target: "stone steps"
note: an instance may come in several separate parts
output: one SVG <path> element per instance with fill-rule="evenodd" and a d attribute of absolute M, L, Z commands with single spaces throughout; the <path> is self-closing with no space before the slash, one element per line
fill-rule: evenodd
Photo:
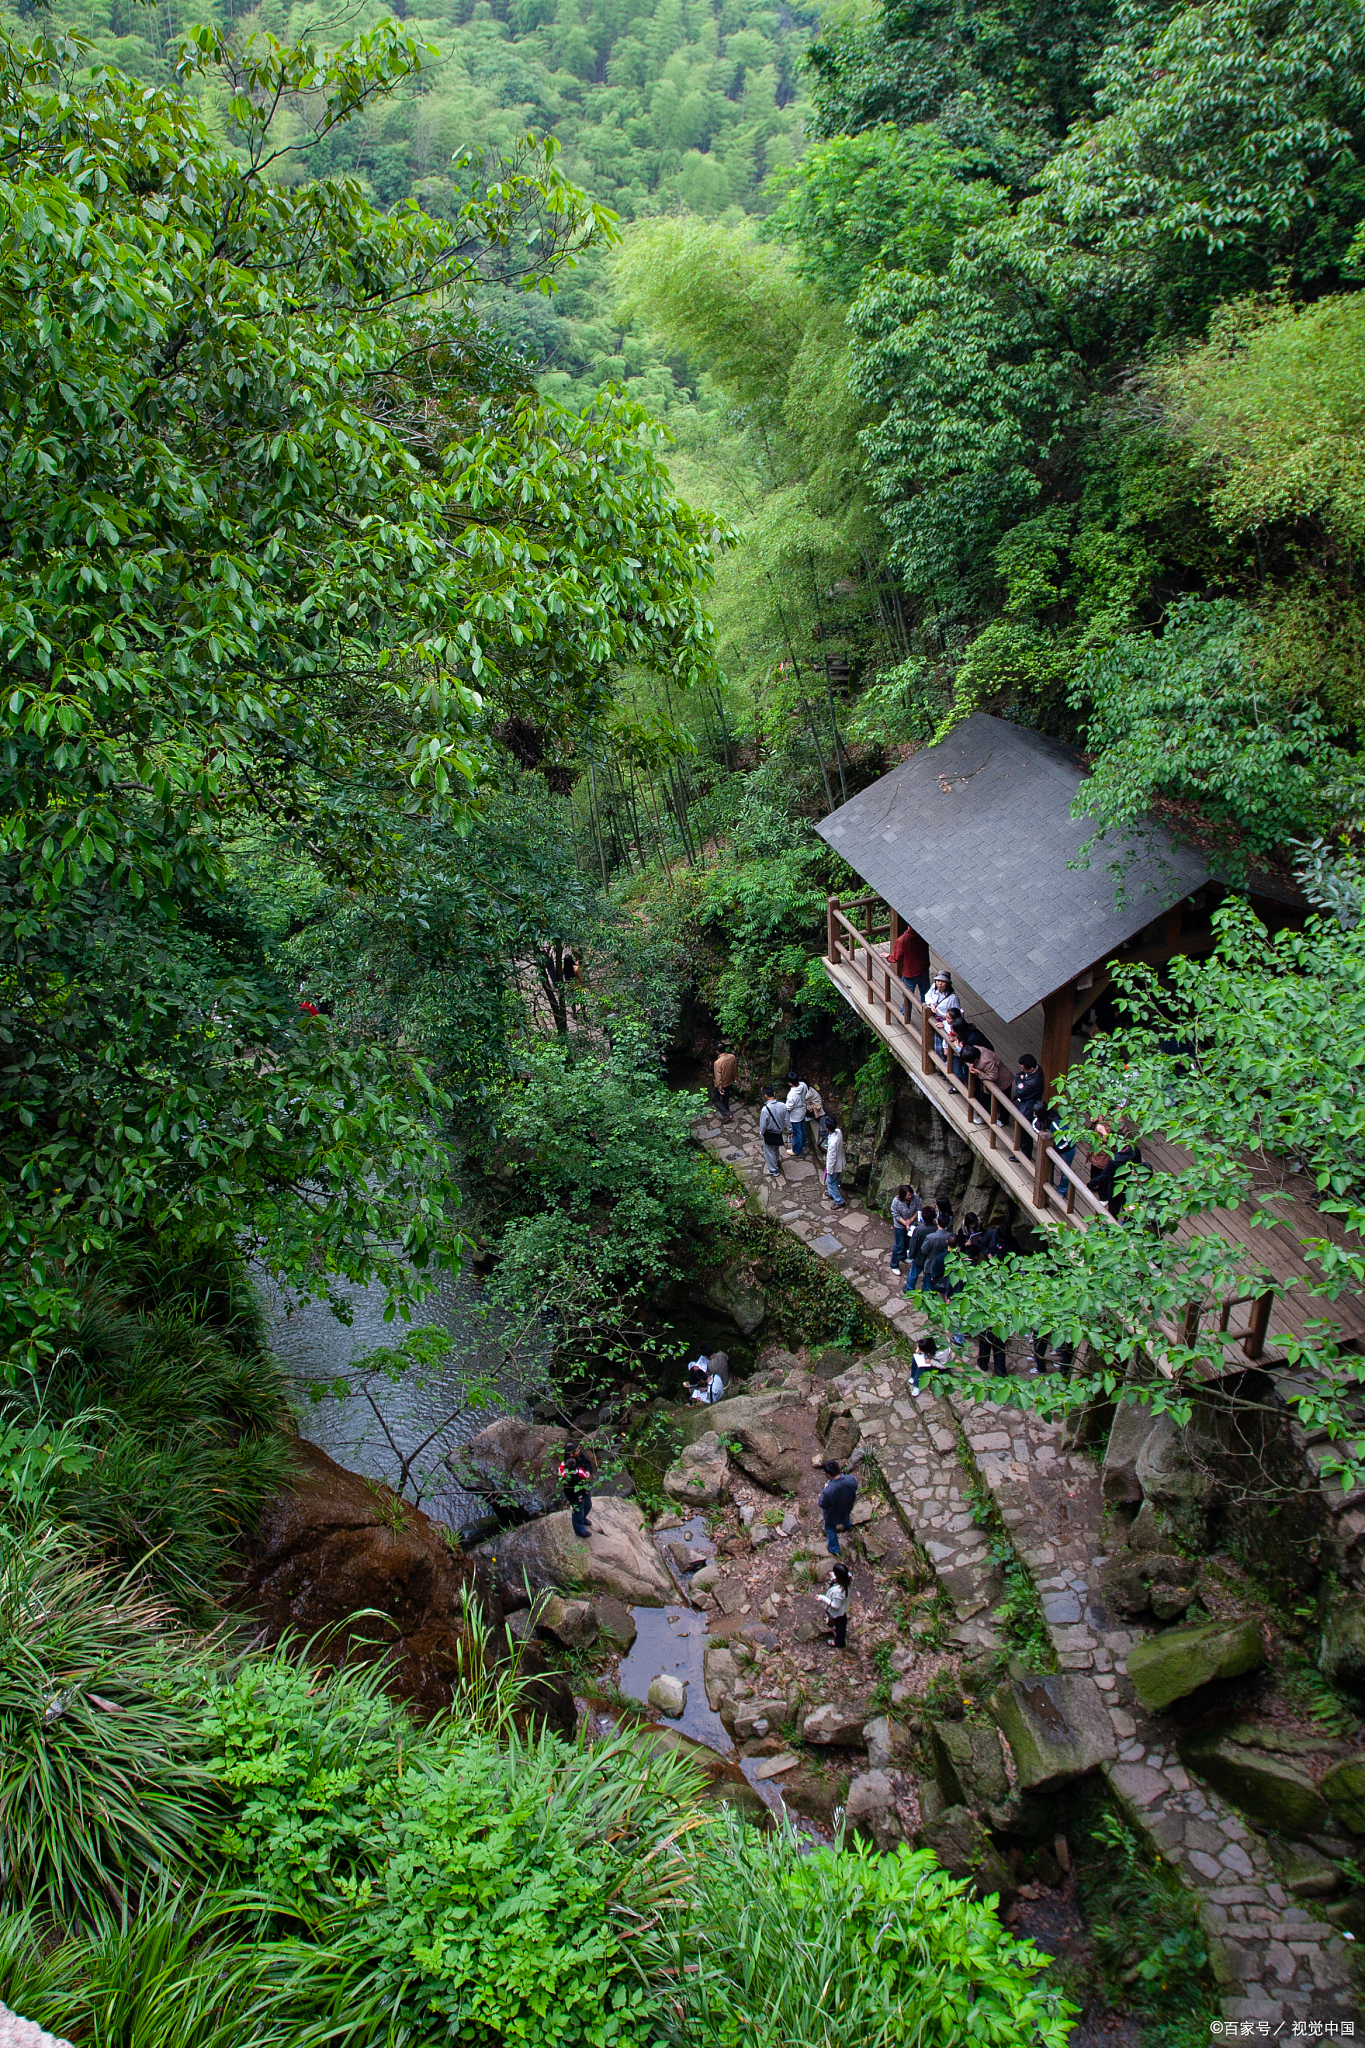
<path fill-rule="evenodd" d="M 905 1526 L 924 1550 L 958 1617 L 958 1638 L 966 1645 L 990 1639 L 989 1617 L 1004 1595 L 1004 1581 L 969 1497 L 974 1481 L 986 1487 L 1038 1596 L 1060 1670 L 1091 1678 L 1114 1731 L 1118 1757 L 1103 1767 L 1117 1801 L 1156 1854 L 1175 1867 L 1197 1897 L 1227 2020 L 1290 2027 L 1296 2022 L 1339 2020 L 1355 2012 L 1348 1947 L 1338 1933 L 1290 1900 L 1254 1831 L 1216 1795 L 1191 1779 L 1175 1755 L 1170 1725 L 1143 1713 L 1124 1671 L 1128 1650 L 1145 1630 L 1116 1625 L 1097 1596 L 1102 1506 L 1098 1470 L 1085 1456 L 1065 1449 L 1062 1428 L 1016 1410 L 966 1401 L 948 1387 L 911 1399 L 907 1366 L 876 1352 L 833 1383 L 850 1407 Z M 833 1259 L 894 1335 L 907 1336 L 917 1320 L 884 1265 L 879 1272 L 863 1251 L 890 1247 L 890 1228 L 848 1196 L 849 1211 L 838 1217 L 809 1170 L 792 1179 L 788 1156 L 780 1179 L 767 1178 L 754 1113 L 738 1111 L 730 1127 L 704 1118 L 693 1135 L 731 1168 L 771 1214 L 820 1256 Z"/>

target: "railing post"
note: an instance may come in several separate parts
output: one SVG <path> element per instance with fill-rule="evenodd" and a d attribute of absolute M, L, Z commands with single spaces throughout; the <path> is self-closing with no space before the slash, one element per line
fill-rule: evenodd
<path fill-rule="evenodd" d="M 1038 1132 L 1035 1141 L 1032 1198 L 1034 1207 L 1045 1212 L 1048 1207 L 1047 1186 L 1050 1175 L 1050 1162 L 1043 1134 Z"/>
<path fill-rule="evenodd" d="M 827 900 L 827 958 L 832 966 L 838 963 L 838 942 L 836 918 L 840 908 L 839 899 L 831 895 Z"/>
<path fill-rule="evenodd" d="M 932 1057 L 933 1037 L 933 1014 L 925 1004 L 921 1007 L 921 1050 L 922 1072 L 925 1076 L 931 1076 L 935 1070 Z"/>
<path fill-rule="evenodd" d="M 870 930 L 864 938 L 864 947 L 865 953 L 867 1002 L 870 1010 L 874 1008 L 874 970 L 875 958 Z"/>
<path fill-rule="evenodd" d="M 1269 1289 L 1260 1295 L 1256 1302 L 1249 1330 L 1241 1348 L 1249 1359 L 1258 1359 L 1263 1355 L 1274 1298 L 1274 1289 Z"/>

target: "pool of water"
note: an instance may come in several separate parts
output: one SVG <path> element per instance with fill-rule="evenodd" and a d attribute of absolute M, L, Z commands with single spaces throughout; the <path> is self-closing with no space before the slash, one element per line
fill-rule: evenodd
<path fill-rule="evenodd" d="M 396 1484 L 402 1460 L 417 1452 L 412 1472 L 425 1512 L 455 1528 L 486 1512 L 486 1503 L 457 1484 L 442 1461 L 445 1453 L 470 1439 L 501 1411 L 517 1406 L 517 1386 L 509 1380 L 500 1385 L 498 1405 L 473 1412 L 464 1407 L 467 1382 L 483 1374 L 497 1376 L 502 1357 L 498 1329 L 480 1313 L 478 1284 L 469 1274 L 445 1276 L 440 1289 L 415 1314 L 417 1324 L 442 1324 L 454 1339 L 450 1360 L 435 1371 L 411 1371 L 395 1383 L 381 1374 L 369 1385 L 372 1401 L 357 1393 L 311 1400 L 308 1389 L 343 1374 L 360 1356 L 400 1343 L 405 1325 L 384 1321 L 385 1290 L 376 1282 L 365 1288 L 340 1280 L 335 1286 L 352 1313 L 349 1326 L 337 1319 L 323 1301 L 293 1297 L 267 1278 L 257 1278 L 269 1318 L 269 1342 L 291 1385 L 303 1435 L 343 1466 L 366 1477 Z"/>

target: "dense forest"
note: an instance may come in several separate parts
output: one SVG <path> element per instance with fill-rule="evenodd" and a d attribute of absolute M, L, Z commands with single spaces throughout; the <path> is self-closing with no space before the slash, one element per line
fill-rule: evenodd
<path fill-rule="evenodd" d="M 10 0 L 0 10 L 4 734 L 0 824 L 0 1998 L 85 2048 L 695 2043 L 1065 2042 L 1074 2013 L 1036 1955 L 927 1852 L 820 1851 L 708 1819 L 695 1772 L 620 1733 L 576 1744 L 533 1657 L 510 1666 L 459 1554 L 446 1712 L 395 1702 L 379 1665 L 257 1631 L 242 1563 L 292 1470 L 298 1424 L 261 1315 L 260 1279 L 348 1314 L 348 1289 L 381 1288 L 395 1327 L 380 1379 L 461 1365 L 429 1299 L 456 1274 L 506 1349 L 497 1397 L 547 1415 L 608 1414 L 642 1502 L 660 1509 L 686 1350 L 743 1280 L 769 1289 L 768 1341 L 865 1350 L 879 1334 L 857 1295 L 756 1211 L 690 1136 L 719 1044 L 739 1053 L 744 1094 L 800 1065 L 878 1158 L 896 1108 L 895 1070 L 821 972 L 826 894 L 849 879 L 812 823 L 975 710 L 1008 717 L 1080 750 L 1094 866 L 1121 871 L 1148 817 L 1207 852 L 1229 889 L 1208 959 L 1137 971 L 1065 1101 L 1078 1131 L 1120 1114 L 1189 1144 L 1192 1171 L 1135 1192 L 1127 1227 L 969 1274 L 943 1327 L 1055 1333 L 1093 1360 L 1065 1386 L 1010 1382 L 1010 1401 L 1078 1412 L 1117 1375 L 1184 1421 L 1210 1349 L 1149 1344 L 1155 1320 L 1232 1284 L 1232 1251 L 1175 1225 L 1244 1195 L 1250 1155 L 1291 1158 L 1352 1231 L 1365 1219 L 1360 1026 L 1365 957 L 1358 729 L 1365 709 L 1365 16 L 1346 0 L 869 2 L 824 11 L 739 0 L 454 0 L 448 11 Z M 1301 1347 L 1315 1380 L 1299 1409 L 1362 1478 L 1349 1412 L 1359 1363 L 1321 1333 Z M 1255 870 L 1298 881 L 1315 911 L 1303 929 L 1268 935 L 1238 891 Z M 1365 1258 L 1319 1245 L 1323 1292 L 1360 1288 Z M 1205 1984 L 1189 1929 L 1172 1936 L 1176 1986 Z"/>

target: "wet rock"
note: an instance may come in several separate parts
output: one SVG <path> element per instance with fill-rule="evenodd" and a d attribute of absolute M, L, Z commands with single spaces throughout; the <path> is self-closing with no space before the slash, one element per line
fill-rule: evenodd
<path fill-rule="evenodd" d="M 868 1753 L 869 1768 L 873 1771 L 883 1771 L 891 1768 L 895 1762 L 907 1752 L 910 1740 L 908 1731 L 900 1723 L 885 1716 L 878 1716 L 866 1723 L 861 1733 Z"/>
<path fill-rule="evenodd" d="M 1365 1701 L 1365 1599 L 1356 1597 L 1341 1600 L 1334 1608 L 1323 1631 L 1318 1668 L 1330 1682 L 1359 1701 Z"/>
<path fill-rule="evenodd" d="M 1141 1704 L 1151 1712 L 1159 1711 L 1211 1681 L 1239 1676 L 1265 1661 L 1259 1629 L 1253 1617 L 1237 1620 L 1212 1622 L 1172 1628 L 1131 1648 L 1126 1665 Z"/>
<path fill-rule="evenodd" d="M 867 1718 L 866 1708 L 860 1705 L 828 1703 L 815 1709 L 805 1717 L 802 1727 L 802 1738 L 808 1745 L 860 1747 L 863 1739 L 862 1731 Z"/>
<path fill-rule="evenodd" d="M 263 1623 L 272 1636 L 292 1631 L 307 1638 L 326 1631 L 339 1653 L 387 1655 L 393 1662 L 396 1690 L 431 1711 L 447 1704 L 471 1653 L 463 1622 L 462 1594 L 473 1593 L 491 1608 L 489 1578 L 477 1560 L 451 1548 L 445 1529 L 383 1488 L 341 1468 L 315 1446 L 299 1438 L 292 1444 L 293 1468 L 289 1485 L 264 1505 L 253 1543 L 248 1585 Z"/>
<path fill-rule="evenodd" d="M 597 1640 L 598 1626 L 588 1600 L 567 1600 L 556 1594 L 549 1594 L 536 1604 L 534 1611 L 535 1632 L 566 1649 L 575 1649 L 589 1646 Z"/>
<path fill-rule="evenodd" d="M 677 1719 L 684 1713 L 686 1706 L 687 1684 L 672 1673 L 660 1673 L 651 1680 L 647 1695 L 648 1703 L 669 1718 Z"/>
<path fill-rule="evenodd" d="M 730 1472 L 728 1455 L 715 1430 L 708 1430 L 684 1450 L 664 1476 L 664 1491 L 672 1498 L 691 1507 L 714 1505 L 726 1497 L 729 1490 Z"/>
<path fill-rule="evenodd" d="M 906 1837 L 897 1809 L 895 1787 L 892 1777 L 882 1768 L 873 1768 L 865 1773 L 853 1776 L 845 1803 L 846 1824 L 851 1832 L 872 1842 L 879 1851 L 887 1852 Z"/>
<path fill-rule="evenodd" d="M 970 1879 L 979 1899 L 997 1894 L 1002 1905 L 1012 1903 L 1017 1894 L 1008 1868 L 981 1821 L 963 1806 L 949 1806 L 923 1827 L 924 1839 L 943 1869 L 954 1878 Z"/>
<path fill-rule="evenodd" d="M 1356 1757 L 1336 1764 L 1322 1778 L 1319 1790 L 1337 1821 L 1354 1834 L 1365 1834 L 1365 1759 Z"/>
<path fill-rule="evenodd" d="M 703 1656 L 703 1681 L 709 1706 L 713 1712 L 718 1711 L 722 1699 L 739 1681 L 739 1668 L 733 1653 L 722 1645 L 708 1645 Z"/>
<path fill-rule="evenodd" d="M 628 1605 L 666 1605 L 677 1598 L 676 1589 L 644 1523 L 643 1514 L 632 1502 L 595 1500 L 587 1541 L 573 1534 L 569 1512 L 561 1511 L 506 1533 L 499 1539 L 495 1557 L 496 1583 L 506 1605 L 516 1606 L 544 1591 L 555 1590 L 577 1595 L 600 1592 L 612 1595 Z"/>
<path fill-rule="evenodd" d="M 1007 1740 L 1016 1762 L 1019 1786 L 1025 1790 L 1056 1788 L 1117 1757 L 1117 1741 L 1100 1692 L 1091 1678 L 1082 1674 L 1030 1674 L 1011 1679 L 992 1702 L 991 1713 Z"/>
<path fill-rule="evenodd" d="M 1118 1504 L 1137 1505 L 1143 1496 L 1136 1469 L 1137 1458 L 1154 1426 L 1155 1420 L 1150 1408 L 1126 1401 L 1116 1408 L 1104 1460 L 1102 1487 L 1105 1500 Z"/>
<path fill-rule="evenodd" d="M 702 1566 L 691 1579 L 691 1588 L 694 1593 L 707 1593 L 713 1591 L 721 1581 L 722 1575 L 720 1567 L 713 1561 Z"/>
<path fill-rule="evenodd" d="M 702 1299 L 714 1313 L 730 1321 L 744 1338 L 752 1338 L 761 1326 L 767 1313 L 767 1303 L 763 1290 L 754 1280 L 746 1265 L 736 1262 L 724 1267 L 707 1281 L 702 1290 Z"/>
<path fill-rule="evenodd" d="M 982 1808 L 1009 1799 L 1010 1789 L 995 1725 L 972 1721 L 930 1720 L 928 1726 L 935 1779 L 946 1805 Z"/>
<path fill-rule="evenodd" d="M 1215 1733 L 1186 1738 L 1177 1745 L 1182 1761 L 1250 1819 L 1254 1825 L 1291 1837 L 1318 1832 L 1327 1823 L 1327 1805 L 1305 1770 L 1286 1759 L 1241 1746 Z"/>
<path fill-rule="evenodd" d="M 638 1631 L 632 1615 L 624 1602 L 609 1595 L 594 1595 L 588 1604 L 591 1617 L 600 1638 L 611 1649 L 625 1653 L 634 1645 Z"/>
<path fill-rule="evenodd" d="M 709 1561 L 706 1553 L 699 1551 L 684 1543 L 675 1541 L 667 1544 L 667 1554 L 676 1571 L 682 1576 L 699 1569 Z"/>
<path fill-rule="evenodd" d="M 557 1467 L 568 1436 L 565 1429 L 532 1422 L 516 1416 L 502 1416 L 464 1445 L 447 1455 L 446 1462 L 462 1486 L 501 1505 L 534 1515 L 548 1513 L 563 1502 Z"/>
<path fill-rule="evenodd" d="M 779 1409 L 760 1419 L 725 1425 L 725 1436 L 735 1463 L 757 1484 L 774 1493 L 795 1493 L 803 1477 L 807 1426 L 804 1411 L 796 1409 Z"/>

